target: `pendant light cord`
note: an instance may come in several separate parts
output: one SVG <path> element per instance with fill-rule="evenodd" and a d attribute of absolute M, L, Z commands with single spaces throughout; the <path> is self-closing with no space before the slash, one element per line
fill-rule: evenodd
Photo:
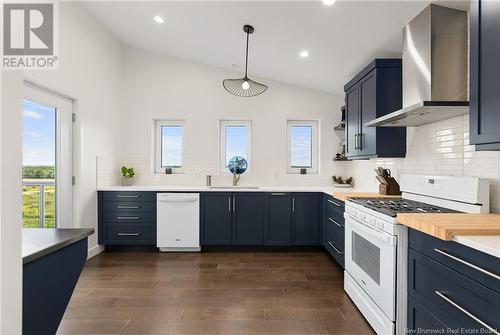
<path fill-rule="evenodd" d="M 248 79 L 247 74 L 248 60 L 248 56 L 249 40 L 249 32 L 247 32 L 246 50 L 246 56 L 245 73 L 245 79 Z"/>

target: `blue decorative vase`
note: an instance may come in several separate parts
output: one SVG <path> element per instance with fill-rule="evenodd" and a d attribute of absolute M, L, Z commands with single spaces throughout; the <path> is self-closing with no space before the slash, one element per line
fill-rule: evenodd
<path fill-rule="evenodd" d="M 245 172 L 247 168 L 248 164 L 246 160 L 243 157 L 239 156 L 235 156 L 230 159 L 228 169 L 229 167 L 230 172 L 234 174 L 241 174 Z"/>

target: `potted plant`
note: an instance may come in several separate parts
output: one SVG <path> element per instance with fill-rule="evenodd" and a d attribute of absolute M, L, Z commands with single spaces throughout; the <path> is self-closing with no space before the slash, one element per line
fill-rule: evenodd
<path fill-rule="evenodd" d="M 121 169 L 121 174 L 122 176 L 121 181 L 121 185 L 124 186 L 130 186 L 133 184 L 134 180 L 135 173 L 133 167 L 128 168 L 124 166 L 122 166 Z"/>

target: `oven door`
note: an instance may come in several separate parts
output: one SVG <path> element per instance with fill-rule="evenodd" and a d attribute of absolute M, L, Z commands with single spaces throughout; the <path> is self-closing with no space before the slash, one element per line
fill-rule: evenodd
<path fill-rule="evenodd" d="M 346 213 L 345 230 L 345 269 L 390 320 L 395 322 L 396 251 L 397 237 L 377 229 L 371 225 L 360 220 Z"/>

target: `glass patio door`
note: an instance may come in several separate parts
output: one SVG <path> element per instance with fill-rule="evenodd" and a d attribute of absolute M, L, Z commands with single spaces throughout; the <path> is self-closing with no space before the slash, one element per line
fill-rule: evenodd
<path fill-rule="evenodd" d="M 72 102 L 73 101 L 25 83 L 23 105 L 23 224 L 23 228 L 64 228 L 72 226 L 72 174 L 72 133 L 73 129 Z"/>

